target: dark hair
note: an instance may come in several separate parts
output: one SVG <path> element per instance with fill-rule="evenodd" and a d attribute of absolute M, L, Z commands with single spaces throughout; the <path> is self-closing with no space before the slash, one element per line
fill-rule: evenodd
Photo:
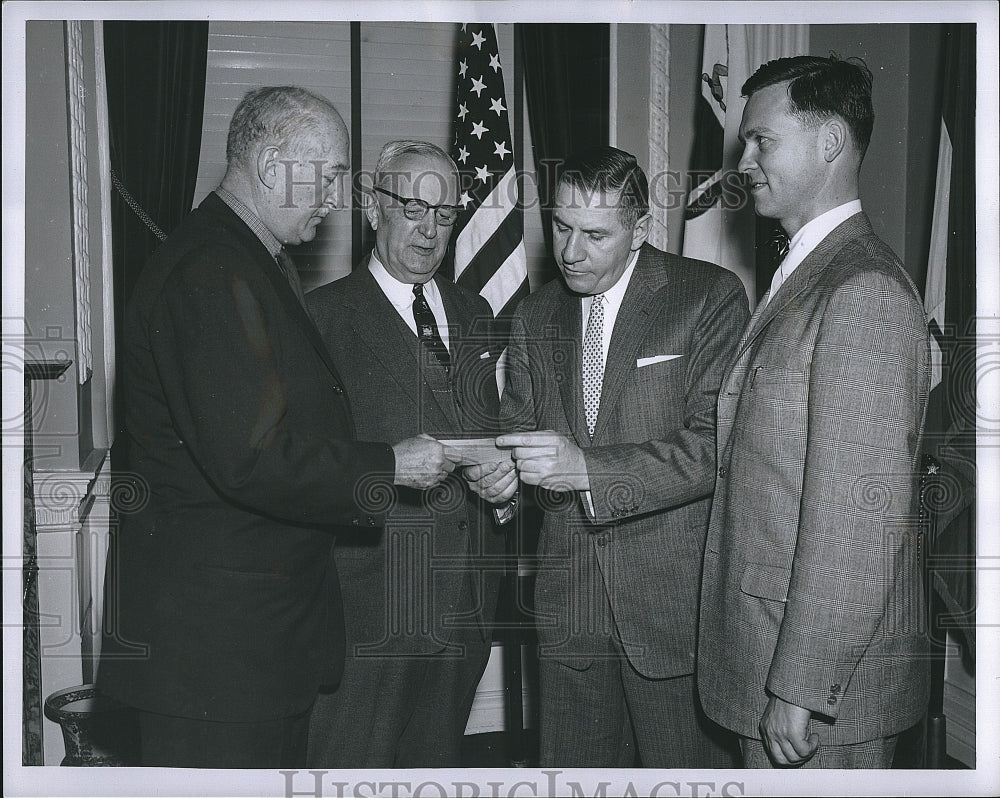
<path fill-rule="evenodd" d="M 254 88 L 246 93 L 235 110 L 228 129 L 226 158 L 229 165 L 245 165 L 255 145 L 267 141 L 283 146 L 296 144 L 318 135 L 329 120 L 330 115 L 337 115 L 336 110 L 326 99 L 305 89 L 292 86 Z"/>
<path fill-rule="evenodd" d="M 797 56 L 773 60 L 762 65 L 742 86 L 742 96 L 749 97 L 759 90 L 779 83 L 788 82 L 788 95 L 793 115 L 805 122 L 820 123 L 838 114 L 847 124 L 862 159 L 869 144 L 874 122 L 874 116 L 871 98 L 873 76 L 862 59 L 856 58 L 843 60 L 833 54 L 828 58 L 813 56 Z"/>
<path fill-rule="evenodd" d="M 576 152 L 566 159 L 559 173 L 559 183 L 566 183 L 583 191 L 619 192 L 618 215 L 622 226 L 627 229 L 634 227 L 639 218 L 649 211 L 649 194 L 647 178 L 633 155 L 610 146 L 598 146 Z"/>

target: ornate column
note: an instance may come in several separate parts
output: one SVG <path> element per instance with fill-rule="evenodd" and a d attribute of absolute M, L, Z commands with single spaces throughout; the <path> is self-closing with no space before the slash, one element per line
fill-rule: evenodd
<path fill-rule="evenodd" d="M 68 360 L 58 361 L 27 361 L 24 366 L 23 465 L 24 501 L 22 557 L 23 645 L 22 657 L 23 669 L 22 765 L 43 765 L 43 741 L 42 718 L 43 706 L 38 579 L 39 572 L 36 539 L 36 521 L 33 479 L 33 446 L 32 439 L 34 402 L 39 396 L 33 390 L 33 382 L 40 380 L 50 380 L 60 377 L 72 363 Z"/>

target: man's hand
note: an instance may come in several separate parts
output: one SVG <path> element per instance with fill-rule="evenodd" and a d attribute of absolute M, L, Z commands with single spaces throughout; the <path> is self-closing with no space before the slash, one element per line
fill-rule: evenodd
<path fill-rule="evenodd" d="M 419 489 L 427 489 L 435 486 L 445 479 L 455 468 L 455 461 L 449 457 L 449 449 L 425 433 L 415 437 L 404 440 L 392 446 L 395 456 L 395 467 L 394 484 Z"/>
<path fill-rule="evenodd" d="M 794 705 L 772 695 L 762 716 L 759 726 L 764 746 L 777 766 L 798 766 L 813 756 L 819 745 L 819 736 L 815 733 L 806 736 L 807 725 L 811 715 L 810 710 Z"/>
<path fill-rule="evenodd" d="M 537 485 L 554 491 L 589 490 L 590 486 L 586 463 L 581 449 L 569 437 L 551 430 L 544 431 L 515 433 L 498 436 L 495 444 L 501 448 L 512 448 L 512 456 L 521 480 L 528 484 Z"/>
<path fill-rule="evenodd" d="M 518 484 L 518 476 L 513 462 L 509 461 L 497 463 L 478 464 L 464 468 L 463 475 L 468 482 L 471 490 L 490 503 L 499 505 L 508 502 L 517 490 Z"/>

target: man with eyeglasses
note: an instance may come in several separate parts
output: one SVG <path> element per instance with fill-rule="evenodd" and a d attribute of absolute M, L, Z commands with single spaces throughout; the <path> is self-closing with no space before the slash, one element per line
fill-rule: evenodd
<path fill-rule="evenodd" d="M 387 518 L 382 536 L 339 537 L 335 553 L 347 619 L 347 660 L 340 688 L 319 697 L 311 719 L 308 766 L 322 768 L 460 767 L 460 749 L 475 691 L 488 660 L 499 573 L 477 565 L 485 557 L 497 557 L 504 547 L 489 504 L 471 492 L 460 477 L 454 475 L 428 492 L 402 488 L 386 499 Z M 494 370 L 500 350 L 493 337 L 493 316 L 487 300 L 437 275 L 460 209 L 457 167 L 443 149 L 418 141 L 392 141 L 382 149 L 365 213 L 375 233 L 374 251 L 351 275 L 309 293 L 306 303 L 344 380 L 361 440 L 385 440 L 424 434 L 439 439 L 495 436 L 499 404 Z"/>
<path fill-rule="evenodd" d="M 154 253 L 138 277 L 124 317 L 124 380 L 131 485 L 140 499 L 120 515 L 108 561 L 103 645 L 98 680 L 102 692 L 138 710 L 142 766 L 200 768 L 301 768 L 305 760 L 309 712 L 321 684 L 337 684 L 343 657 L 343 618 L 336 572 L 328 566 L 335 532 L 341 526 L 375 536 L 382 521 L 377 495 L 396 484 L 427 489 L 455 468 L 442 444 L 422 437 L 359 440 L 342 379 L 301 303 L 301 288 L 287 249 L 312 240 L 322 220 L 340 204 L 343 177 L 349 168 L 350 142 L 343 118 L 326 99 L 299 87 L 254 88 L 239 102 L 229 126 L 224 179 Z"/>

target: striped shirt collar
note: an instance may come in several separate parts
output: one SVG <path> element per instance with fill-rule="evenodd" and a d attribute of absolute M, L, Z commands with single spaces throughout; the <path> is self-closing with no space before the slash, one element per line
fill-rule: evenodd
<path fill-rule="evenodd" d="M 272 256 L 276 259 L 283 247 L 281 243 L 266 227 L 259 217 L 247 206 L 233 194 L 220 186 L 214 191 L 218 196 L 254 233 Z"/>

